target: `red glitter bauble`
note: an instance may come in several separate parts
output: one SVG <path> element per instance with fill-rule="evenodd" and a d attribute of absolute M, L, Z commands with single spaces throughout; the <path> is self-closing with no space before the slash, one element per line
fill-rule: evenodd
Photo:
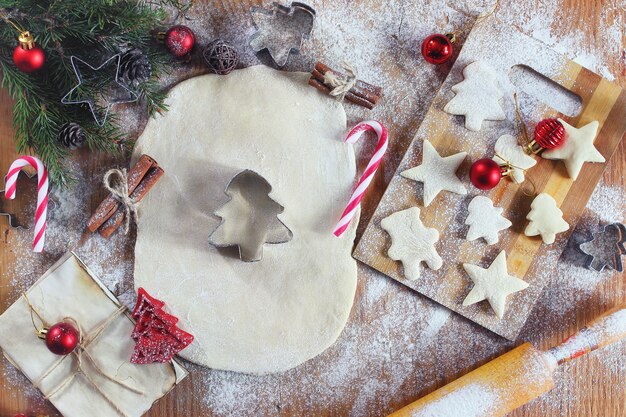
<path fill-rule="evenodd" d="M 447 62 L 452 55 L 453 51 L 452 41 L 445 35 L 441 34 L 434 34 L 429 36 L 423 41 L 421 51 L 426 61 L 432 64 L 441 64 Z"/>
<path fill-rule="evenodd" d="M 42 68 L 45 62 L 45 54 L 43 49 L 37 45 L 33 45 L 32 49 L 28 49 L 21 45 L 19 45 L 14 49 L 13 56 L 13 61 L 18 69 L 23 72 L 30 73 L 38 70 Z"/>
<path fill-rule="evenodd" d="M 13 417 L 28 417 L 27 415 L 23 414 L 17 414 Z"/>
<path fill-rule="evenodd" d="M 565 141 L 565 130 L 563 124 L 556 119 L 552 118 L 550 119 L 545 119 L 539 122 L 536 126 L 534 140 L 541 148 L 548 149 L 553 149 L 562 145 Z"/>
<path fill-rule="evenodd" d="M 177 25 L 168 30 L 165 36 L 166 45 L 171 54 L 179 58 L 183 57 L 191 52 L 195 44 L 195 36 L 193 31 L 189 28 L 183 25 Z"/>
<path fill-rule="evenodd" d="M 54 325 L 48 329 L 45 335 L 46 336 L 45 341 L 46 345 L 51 352 L 58 355 L 66 355 L 72 352 L 78 345 L 80 341 L 80 335 L 77 329 L 72 324 L 65 322 L 61 322 Z"/>
<path fill-rule="evenodd" d="M 495 187 L 500 181 L 502 177 L 502 169 L 498 163 L 493 160 L 488 158 L 484 158 L 473 163 L 470 170 L 470 180 L 475 187 L 484 190 L 489 190 Z"/>

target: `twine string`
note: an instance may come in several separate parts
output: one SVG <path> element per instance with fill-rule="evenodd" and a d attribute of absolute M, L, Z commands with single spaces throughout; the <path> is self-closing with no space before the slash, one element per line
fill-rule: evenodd
<path fill-rule="evenodd" d="M 472 23 L 469 22 L 467 23 L 459 29 L 455 31 L 449 33 L 449 37 L 453 43 L 456 37 L 468 31 L 471 27 L 476 26 L 480 24 L 485 20 L 495 14 L 499 6 L 500 0 L 496 0 L 491 10 L 487 14 L 480 13 L 476 16 L 476 20 Z M 462 13 L 468 15 L 468 13 Z"/>
<path fill-rule="evenodd" d="M 138 202 L 131 198 L 130 195 L 128 185 L 128 178 L 126 169 L 111 169 L 104 174 L 103 182 L 105 187 L 117 201 L 121 203 L 125 211 L 124 228 L 124 233 L 128 234 L 130 227 L 130 221 L 132 216 L 133 221 L 137 223 L 137 214 Z"/>
<path fill-rule="evenodd" d="M 324 84 L 334 88 L 328 93 L 333 97 L 340 101 L 344 101 L 346 94 L 357 84 L 357 76 L 355 70 L 349 63 L 344 61 L 341 65 L 346 72 L 344 76 L 339 76 L 328 70 L 324 75 Z"/>
<path fill-rule="evenodd" d="M 70 317 L 63 318 L 63 321 L 69 321 L 73 323 L 79 331 L 80 337 L 79 343 L 72 353 L 61 357 L 48 368 L 37 380 L 33 381 L 33 385 L 41 390 L 41 386 L 44 380 L 52 374 L 70 355 L 76 359 L 72 372 L 68 375 L 51 390 L 45 396 L 46 399 L 50 399 L 65 390 L 78 375 L 82 376 L 105 400 L 121 417 L 129 417 L 98 385 L 83 369 L 83 359 L 88 360 L 100 375 L 110 381 L 130 391 L 139 395 L 145 395 L 144 392 L 112 377 L 103 370 L 87 349 L 113 322 L 117 318 L 126 311 L 126 306 L 119 306 L 110 316 L 91 331 L 90 333 L 83 337 L 84 333 L 77 322 Z M 31 318 L 35 315 L 40 319 L 44 327 L 48 327 L 48 325 L 41 315 L 32 305 L 28 299 L 25 292 L 22 292 L 31 312 Z"/>

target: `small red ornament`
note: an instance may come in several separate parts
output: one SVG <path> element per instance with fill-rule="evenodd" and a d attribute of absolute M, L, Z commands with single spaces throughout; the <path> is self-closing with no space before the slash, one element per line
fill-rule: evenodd
<path fill-rule="evenodd" d="M 66 355 L 74 351 L 74 350 L 78 345 L 80 341 L 80 335 L 78 330 L 71 324 L 67 322 L 61 322 L 54 325 L 48 329 L 43 331 L 46 345 L 51 352 L 58 355 Z"/>
<path fill-rule="evenodd" d="M 495 187 L 501 179 L 503 175 L 503 167 L 493 160 L 488 158 L 484 158 L 473 163 L 470 170 L 470 180 L 475 187 L 484 190 L 489 190 Z"/>
<path fill-rule="evenodd" d="M 423 41 L 421 50 L 422 54 L 426 61 L 432 64 L 442 64 L 449 60 L 453 52 L 453 48 L 454 36 L 450 35 L 434 34 L 429 36 Z"/>
<path fill-rule="evenodd" d="M 18 38 L 19 44 L 14 50 L 13 55 L 13 61 L 18 69 L 23 72 L 30 73 L 38 70 L 42 68 L 45 62 L 45 54 L 42 48 L 36 45 L 35 45 L 33 36 L 28 32 L 22 32 Z"/>
<path fill-rule="evenodd" d="M 192 335 L 177 327 L 178 318 L 163 311 L 164 302 L 149 295 L 142 287 L 138 289 L 138 299 L 132 314 L 133 318 L 136 319 L 136 324 L 131 336 L 136 342 L 133 354 L 130 361 L 136 364 L 165 363 L 171 361 L 174 356 L 189 345 L 195 339 Z"/>
<path fill-rule="evenodd" d="M 552 118 L 548 119 L 545 119 L 539 122 L 536 126 L 534 139 L 535 145 L 531 143 L 531 150 L 535 153 L 536 144 L 541 148 L 540 151 L 544 149 L 554 149 L 562 145 L 565 141 L 565 130 L 563 124 L 556 119 Z"/>
<path fill-rule="evenodd" d="M 171 54 L 178 58 L 181 58 L 189 54 L 192 50 L 195 44 L 195 34 L 191 29 L 183 25 L 178 25 L 171 28 L 166 32 L 165 37 L 166 45 Z"/>

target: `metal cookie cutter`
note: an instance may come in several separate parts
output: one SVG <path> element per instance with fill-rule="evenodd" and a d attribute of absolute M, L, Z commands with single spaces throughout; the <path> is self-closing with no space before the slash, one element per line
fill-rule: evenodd
<path fill-rule="evenodd" d="M 623 271 L 622 255 L 626 254 L 625 241 L 626 243 L 626 225 L 619 223 L 607 224 L 601 231 L 594 234 L 591 240 L 580 244 L 579 248 L 586 256 L 585 267 L 601 272 L 606 266 L 619 272 Z"/>
<path fill-rule="evenodd" d="M 298 2 L 292 2 L 290 6 L 284 6 L 276 2 L 268 9 L 253 6 L 250 11 L 253 22 L 257 30 L 250 38 L 250 45 L 256 53 L 266 49 L 277 65 L 281 67 L 285 65 L 291 52 L 298 53 L 304 40 L 309 38 L 312 31 L 316 13 L 314 9 L 306 4 Z"/>
<path fill-rule="evenodd" d="M 37 183 L 38 179 L 36 173 L 25 170 L 18 176 L 16 185 L 18 194 L 17 199 L 21 195 L 27 194 L 33 196 L 37 196 Z M 5 207 L 6 198 L 5 197 L 5 189 L 0 189 L 0 216 L 4 216 L 7 217 L 9 227 L 16 229 L 23 229 L 27 230 L 32 226 L 29 226 L 31 220 L 25 221 L 22 217 L 21 213 L 16 214 L 7 211 Z M 52 197 L 52 193 L 49 193 L 48 211 L 52 211 L 57 205 L 56 200 Z M 4 184 L 6 184 L 6 176 L 4 179 Z M 34 213 L 32 213 L 32 218 L 34 218 Z"/>
<path fill-rule="evenodd" d="M 233 177 L 226 188 L 225 192 L 231 199 L 214 213 L 223 220 L 209 238 L 209 243 L 218 248 L 237 246 L 239 251 L 239 256 L 242 261 L 249 262 L 260 261 L 263 256 L 263 247 L 264 243 L 273 244 L 278 244 L 290 241 L 293 236 L 292 232 L 276 217 L 285 210 L 268 195 L 272 192 L 272 188 L 268 181 L 254 171 L 244 170 Z"/>

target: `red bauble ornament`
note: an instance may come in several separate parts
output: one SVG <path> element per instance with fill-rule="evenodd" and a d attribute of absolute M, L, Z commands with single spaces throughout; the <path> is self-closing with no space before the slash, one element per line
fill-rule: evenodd
<path fill-rule="evenodd" d="M 38 70 L 42 68 L 45 62 L 45 54 L 42 48 L 34 44 L 33 36 L 28 32 L 22 32 L 18 38 L 20 44 L 14 49 L 13 56 L 13 61 L 18 69 L 23 72 L 30 73 Z"/>
<path fill-rule="evenodd" d="M 449 60 L 453 52 L 453 37 L 448 35 L 438 34 L 434 34 L 429 36 L 423 41 L 421 51 L 426 61 L 432 64 L 442 64 Z"/>
<path fill-rule="evenodd" d="M 482 190 L 489 190 L 495 187 L 501 179 L 503 175 L 502 168 L 498 163 L 493 160 L 488 158 L 484 158 L 473 163 L 470 170 L 470 180 L 474 186 Z"/>
<path fill-rule="evenodd" d="M 168 49 L 172 55 L 179 58 L 183 57 L 191 52 L 195 44 L 195 34 L 191 29 L 183 25 L 177 25 L 168 30 L 165 35 L 165 42 Z"/>
<path fill-rule="evenodd" d="M 78 345 L 80 341 L 80 335 L 78 330 L 71 324 L 67 322 L 60 322 L 49 328 L 45 333 L 45 341 L 46 345 L 51 352 L 58 355 L 66 355 L 72 352 Z"/>
<path fill-rule="evenodd" d="M 553 149 L 562 145 L 565 141 L 565 130 L 563 125 L 556 119 L 553 118 L 549 119 L 545 119 L 536 124 L 534 140 L 542 149 Z"/>

